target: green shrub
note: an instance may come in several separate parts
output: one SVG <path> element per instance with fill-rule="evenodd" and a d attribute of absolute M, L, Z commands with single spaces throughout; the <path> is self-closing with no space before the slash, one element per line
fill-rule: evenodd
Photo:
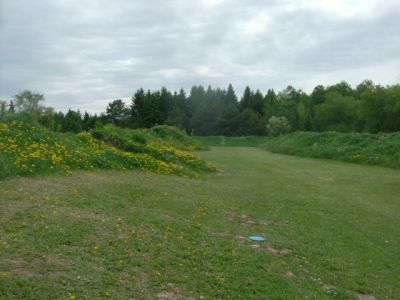
<path fill-rule="evenodd" d="M 291 129 L 291 127 L 286 117 L 283 116 L 279 117 L 272 116 L 271 119 L 270 117 L 266 126 L 267 132 L 269 136 L 277 136 L 288 133 Z"/>

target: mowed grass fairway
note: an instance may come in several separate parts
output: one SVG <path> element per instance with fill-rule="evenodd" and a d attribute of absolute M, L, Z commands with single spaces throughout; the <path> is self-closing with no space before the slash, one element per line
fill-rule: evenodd
<path fill-rule="evenodd" d="M 6 299 L 169 299 L 306 299 L 400 299 L 400 172 L 396 170 L 331 161 L 295 157 L 275 154 L 256 148 L 232 147 L 215 147 L 199 154 L 217 166 L 219 172 L 194 178 L 168 176 L 138 171 L 110 171 L 74 172 L 70 175 L 8 179 L 0 182 L 0 299 Z M 267 237 L 267 242 L 257 243 L 246 240 L 248 235 L 260 235 Z"/>

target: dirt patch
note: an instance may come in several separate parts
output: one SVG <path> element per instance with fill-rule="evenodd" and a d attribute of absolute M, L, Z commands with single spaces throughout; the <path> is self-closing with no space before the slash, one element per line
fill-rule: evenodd
<path fill-rule="evenodd" d="M 229 176 L 232 174 L 223 170 L 218 170 L 218 173 L 216 173 L 216 176 L 221 176 L 219 177 L 225 176 Z"/>
<path fill-rule="evenodd" d="M 36 277 L 40 276 L 40 275 L 29 270 L 22 268 L 17 268 L 10 271 L 10 274 L 19 275 L 19 276 L 31 278 L 32 277 Z"/>
<path fill-rule="evenodd" d="M 15 202 L 11 202 L 13 203 L 3 204 L 5 205 L 0 205 L 0 222 L 2 223 L 6 223 L 11 220 L 19 213 L 31 208 L 32 206 L 31 204 L 27 203 Z"/>
<path fill-rule="evenodd" d="M 269 252 L 276 255 L 286 255 L 290 253 L 290 250 L 285 248 L 279 249 L 274 248 L 270 246 L 267 246 L 265 249 Z"/>
<path fill-rule="evenodd" d="M 72 218 L 77 219 L 81 219 L 92 220 L 100 222 L 104 222 L 108 219 L 107 218 L 104 214 L 100 213 L 97 213 L 82 209 L 70 208 L 61 208 L 60 211 Z"/>
<path fill-rule="evenodd" d="M 65 266 L 67 265 L 67 261 L 62 258 L 59 257 L 54 255 L 47 255 L 46 257 L 45 255 L 46 263 L 49 264 L 60 266 Z"/>
<path fill-rule="evenodd" d="M 157 294 L 157 298 L 159 299 L 170 300 L 195 300 L 195 298 L 186 296 L 181 293 L 178 289 L 176 289 L 172 291 L 164 291 Z"/>
<path fill-rule="evenodd" d="M 232 212 L 230 212 L 226 214 L 226 218 L 230 221 L 232 222 L 236 222 L 240 223 L 240 226 L 257 225 L 263 225 L 265 226 L 267 224 L 266 221 L 257 221 L 253 219 L 249 216 L 245 214 L 239 214 Z"/>
<path fill-rule="evenodd" d="M 268 242 L 252 242 L 247 239 L 247 237 L 246 237 L 238 235 L 235 237 L 239 244 L 239 245 L 244 246 L 248 246 L 254 249 L 256 249 L 260 251 L 264 251 L 274 255 L 283 255 L 281 256 L 288 255 L 291 251 L 288 249 L 284 248 L 278 249 L 268 245 Z"/>
<path fill-rule="evenodd" d="M 34 267 L 23 260 L 21 259 L 7 259 L 4 261 L 7 266 L 8 264 L 8 272 L 10 275 L 14 275 L 31 278 L 32 277 L 38 277 L 42 275 L 33 271 L 33 269 L 37 269 L 38 268 Z M 34 263 L 35 266 L 38 263 Z"/>
<path fill-rule="evenodd" d="M 285 275 L 287 278 L 291 278 L 295 276 L 294 275 L 291 271 L 287 271 L 286 273 L 285 271 Z"/>
<path fill-rule="evenodd" d="M 246 221 L 247 221 L 251 220 L 249 216 L 245 214 L 240 214 L 240 216 L 239 216 L 241 220 Z"/>
<path fill-rule="evenodd" d="M 377 298 L 376 297 L 372 295 L 362 294 L 358 294 L 357 297 L 358 300 L 377 300 Z"/>
<path fill-rule="evenodd" d="M 24 178 L 22 181 L 22 178 L 18 184 L 17 184 L 20 188 L 21 193 L 22 191 L 31 192 L 33 189 L 37 195 L 38 194 L 47 193 L 48 190 L 52 190 L 62 192 L 66 192 L 70 189 L 66 183 L 58 181 L 57 179 L 35 178 Z"/>
<path fill-rule="evenodd" d="M 227 213 L 225 217 L 230 221 L 234 221 L 236 218 L 236 214 L 232 212 L 228 212 L 230 213 Z"/>
<path fill-rule="evenodd" d="M 322 285 L 322 289 L 326 291 L 331 290 L 337 289 L 336 288 L 336 286 L 324 283 Z"/>

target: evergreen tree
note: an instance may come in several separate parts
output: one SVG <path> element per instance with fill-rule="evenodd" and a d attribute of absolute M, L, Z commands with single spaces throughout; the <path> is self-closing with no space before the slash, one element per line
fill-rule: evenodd
<path fill-rule="evenodd" d="M 246 108 L 240 113 L 238 130 L 237 134 L 240 135 L 261 135 L 265 134 L 265 123 L 260 115 L 249 108 Z"/>
<path fill-rule="evenodd" d="M 69 109 L 64 118 L 61 130 L 64 132 L 72 132 L 77 133 L 82 131 L 82 119 L 79 110 L 75 112 L 74 110 Z"/>
<path fill-rule="evenodd" d="M 186 130 L 189 126 L 189 119 L 187 115 L 186 99 L 186 95 L 184 90 L 180 88 L 179 95 L 175 92 L 172 98 L 171 104 L 169 108 L 168 115 L 166 122 L 166 124 L 180 128 Z"/>
<path fill-rule="evenodd" d="M 277 97 L 274 90 L 269 88 L 265 96 L 264 103 L 264 115 L 266 120 L 277 114 L 277 109 L 276 107 L 278 103 L 277 102 Z"/>
<path fill-rule="evenodd" d="M 132 98 L 131 102 L 130 111 L 133 124 L 134 122 L 134 127 L 142 128 L 145 127 L 145 123 L 144 119 L 145 113 L 145 93 L 142 87 L 140 89 L 136 91 L 136 92 Z"/>
<path fill-rule="evenodd" d="M 225 102 L 229 104 L 230 103 L 235 104 L 233 105 L 238 105 L 238 100 L 234 90 L 232 84 L 230 84 L 229 83 L 228 88 L 226 93 Z"/>
<path fill-rule="evenodd" d="M 250 108 L 261 116 L 265 115 L 264 114 L 264 106 L 265 106 L 264 102 L 264 98 L 262 94 L 258 89 L 251 97 L 251 99 Z"/>
<path fill-rule="evenodd" d="M 240 107 L 241 111 L 242 111 L 247 108 L 249 108 L 251 107 L 252 93 L 249 87 L 250 86 L 246 86 L 246 87 L 243 94 L 242 98 L 240 102 Z"/>
<path fill-rule="evenodd" d="M 14 102 L 12 99 L 9 104 L 9 113 L 15 113 L 15 107 Z"/>

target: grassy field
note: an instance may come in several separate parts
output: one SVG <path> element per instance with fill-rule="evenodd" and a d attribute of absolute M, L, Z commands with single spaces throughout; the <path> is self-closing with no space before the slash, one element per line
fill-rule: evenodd
<path fill-rule="evenodd" d="M 217 136 L 195 137 L 206 145 L 211 146 L 228 146 L 251 147 L 259 147 L 267 150 L 271 152 L 306 157 L 330 159 L 369 165 L 376 165 L 398 169 L 400 169 L 400 133 L 379 133 L 375 134 L 365 133 L 316 132 L 294 132 L 276 137 L 258 136 L 229 137 Z"/>
<path fill-rule="evenodd" d="M 219 168 L 219 172 L 202 175 L 198 178 L 170 176 L 140 171 L 74 171 L 71 175 L 43 176 L 2 180 L 0 188 L 0 299 L 253 299 L 385 299 L 400 299 L 400 171 L 333 161 L 294 157 L 270 153 L 258 148 L 230 147 L 217 147 L 199 154 Z M 268 239 L 265 243 L 257 243 L 246 240 L 248 235 L 262 235 Z"/>
<path fill-rule="evenodd" d="M 221 136 L 196 136 L 196 138 L 204 144 L 210 146 L 228 146 L 253 147 L 260 146 L 264 144 L 272 138 L 265 136 L 241 136 L 237 137 Z"/>

